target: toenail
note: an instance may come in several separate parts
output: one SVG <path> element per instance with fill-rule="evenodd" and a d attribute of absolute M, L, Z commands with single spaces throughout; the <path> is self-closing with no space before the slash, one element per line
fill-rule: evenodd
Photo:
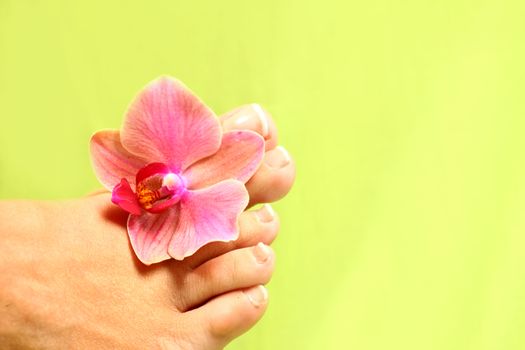
<path fill-rule="evenodd" d="M 291 160 L 291 159 L 288 153 L 284 147 L 280 146 L 278 146 L 273 150 L 267 153 L 265 159 L 265 163 L 269 166 L 273 168 L 282 168 L 289 164 Z"/>
<path fill-rule="evenodd" d="M 275 213 L 272 207 L 268 204 L 264 204 L 261 208 L 256 211 L 255 212 L 257 218 L 260 222 L 264 223 L 268 223 L 273 221 L 275 217 Z"/>
<path fill-rule="evenodd" d="M 269 132 L 268 118 L 267 118 L 266 114 L 258 104 L 251 104 L 248 108 L 248 106 L 241 109 L 231 117 L 224 121 L 224 125 L 226 129 L 231 130 L 252 130 L 260 132 L 261 136 L 267 137 Z"/>
<path fill-rule="evenodd" d="M 264 286 L 260 285 L 259 286 L 253 287 L 247 290 L 243 291 L 249 300 L 252 304 L 254 306 L 257 308 L 267 301 L 268 297 L 268 293 L 266 288 Z"/>
<path fill-rule="evenodd" d="M 258 263 L 265 263 L 269 258 L 271 254 L 271 250 L 268 246 L 261 242 L 259 242 L 254 248 L 254 254 Z"/>

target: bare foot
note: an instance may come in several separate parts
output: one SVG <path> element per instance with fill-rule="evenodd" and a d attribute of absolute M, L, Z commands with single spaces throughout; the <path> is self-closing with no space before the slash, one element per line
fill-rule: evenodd
<path fill-rule="evenodd" d="M 259 210 L 242 213 L 240 238 L 236 242 L 210 244 L 182 262 L 172 260 L 147 267 L 139 263 L 131 250 L 125 229 L 126 215 L 110 203 L 109 193 L 81 199 L 61 202 L 12 201 L 0 203 L 0 327 L 0 342 L 5 348 L 72 349 L 219 349 L 255 324 L 264 313 L 268 300 L 267 291 L 262 285 L 268 282 L 273 272 L 274 254 L 269 246 L 278 232 L 278 219 L 267 204 Z M 243 126 L 267 135 L 268 160 L 248 184 L 252 200 L 251 204 L 278 199 L 287 193 L 293 181 L 294 169 L 292 160 L 276 146 L 275 128 L 269 118 L 266 130 L 263 121 L 258 124 L 254 118 L 260 118 L 261 110 L 250 104 L 223 118 L 225 130 L 251 120 L 253 124 Z M 231 122 L 245 115 L 243 123 Z"/>

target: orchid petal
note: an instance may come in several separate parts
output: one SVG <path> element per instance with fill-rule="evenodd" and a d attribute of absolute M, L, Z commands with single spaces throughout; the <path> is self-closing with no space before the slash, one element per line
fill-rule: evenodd
<path fill-rule="evenodd" d="M 179 215 L 179 210 L 178 206 L 174 206 L 158 214 L 153 214 L 146 212 L 138 216 L 134 215 L 129 215 L 127 226 L 131 244 L 136 255 L 141 262 L 148 265 L 170 259 L 170 257 L 167 252 L 167 248 L 171 238 L 176 229 Z"/>
<path fill-rule="evenodd" d="M 216 241 L 230 241 L 238 238 L 239 230 L 237 221 L 239 216 L 248 204 L 249 195 L 242 182 L 230 179 L 201 190 L 189 191 L 182 200 L 180 206 L 180 215 L 176 231 L 169 243 L 168 250 L 169 255 L 177 260 L 181 260 L 194 253 L 205 244 Z"/>
<path fill-rule="evenodd" d="M 90 151 L 92 164 L 97 178 L 107 190 L 112 191 L 113 187 L 120 183 L 121 179 L 124 178 L 133 186 L 135 185 L 135 176 L 138 170 L 142 168 L 148 162 L 124 149 L 121 143 L 118 130 L 104 130 L 98 132 L 93 135 L 90 141 Z"/>
<path fill-rule="evenodd" d="M 236 179 L 244 183 L 250 179 L 258 168 L 262 160 L 264 154 L 265 140 L 258 134 L 251 131 L 233 131 L 224 133 L 221 146 L 215 154 L 194 164 L 184 172 L 184 176 L 187 180 L 189 189 L 202 188 L 226 179 Z"/>
<path fill-rule="evenodd" d="M 163 162 L 175 172 L 179 172 L 185 169 L 191 164 L 216 152 L 220 145 L 221 129 L 218 119 L 212 111 L 196 96 L 178 80 L 166 77 L 162 77 L 149 84 L 135 99 L 129 108 L 122 129 L 122 142 L 125 148 L 130 151 L 154 162 Z"/>
<path fill-rule="evenodd" d="M 142 211 L 139 203 L 137 199 L 136 195 L 131 188 L 129 183 L 124 177 L 120 183 L 116 185 L 113 189 L 112 194 L 112 202 L 131 214 L 140 215 Z"/>

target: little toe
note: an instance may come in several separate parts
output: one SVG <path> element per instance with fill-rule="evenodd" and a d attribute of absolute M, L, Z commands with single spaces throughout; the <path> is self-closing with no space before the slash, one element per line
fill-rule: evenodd
<path fill-rule="evenodd" d="M 265 287 L 261 285 L 257 285 L 246 289 L 229 292 L 212 299 L 202 306 L 185 314 L 195 320 L 207 331 L 210 340 L 209 344 L 209 348 L 222 348 L 232 340 L 250 329 L 263 315 L 266 310 L 268 302 L 268 293 Z"/>
<path fill-rule="evenodd" d="M 257 203 L 273 202 L 282 198 L 288 193 L 292 186 L 295 179 L 295 163 L 284 147 L 279 146 L 274 149 L 266 152 L 263 162 L 252 178 L 247 182 L 246 186 L 250 196 L 250 202 L 249 207 Z"/>
<path fill-rule="evenodd" d="M 235 130 L 250 130 L 259 133 L 265 140 L 265 149 L 270 150 L 276 147 L 278 143 L 277 136 L 277 128 L 270 114 L 259 105 L 254 103 L 255 104 L 243 105 L 233 110 L 220 117 L 224 132 Z"/>
<path fill-rule="evenodd" d="M 184 261 L 187 266 L 194 268 L 209 260 L 239 248 L 244 248 L 256 245 L 259 241 L 269 246 L 274 241 L 278 233 L 280 224 L 278 216 L 273 209 L 270 204 L 264 204 L 260 209 L 246 211 L 241 214 L 239 218 L 239 238 L 231 242 L 213 242 L 203 247 L 192 256 L 185 259 Z"/>
<path fill-rule="evenodd" d="M 262 243 L 260 243 L 252 247 L 234 250 L 208 261 L 189 273 L 185 279 L 183 291 L 181 295 L 183 305 L 179 305 L 184 311 L 195 307 L 218 295 L 231 291 L 255 285 L 268 283 L 271 278 L 274 267 L 274 254 L 272 248 Z"/>

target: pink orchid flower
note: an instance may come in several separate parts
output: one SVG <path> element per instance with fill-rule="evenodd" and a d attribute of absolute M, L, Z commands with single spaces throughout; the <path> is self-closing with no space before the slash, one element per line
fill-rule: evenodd
<path fill-rule="evenodd" d="M 148 85 L 135 99 L 130 106 L 121 129 L 100 131 L 93 135 L 90 144 L 92 162 L 97 178 L 112 194 L 112 202 L 129 213 L 127 228 L 131 244 L 138 259 L 148 265 L 172 258 L 180 260 L 191 255 L 207 243 L 218 241 L 229 241 L 237 239 L 239 232 L 237 220 L 240 214 L 247 206 L 249 197 L 244 184 L 250 179 L 260 165 L 264 152 L 264 139 L 256 133 L 249 131 L 235 131 L 223 133 L 217 117 L 206 105 L 178 80 L 162 76 Z"/>

